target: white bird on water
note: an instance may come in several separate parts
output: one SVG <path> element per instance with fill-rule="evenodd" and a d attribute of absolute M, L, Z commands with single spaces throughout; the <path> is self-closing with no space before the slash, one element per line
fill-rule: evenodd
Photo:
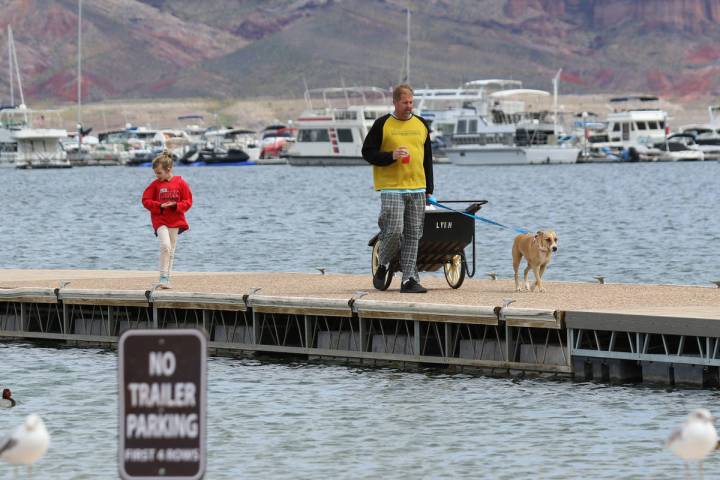
<path fill-rule="evenodd" d="M 714 423 L 715 419 L 707 409 L 703 408 L 698 408 L 689 414 L 686 421 L 675 429 L 673 431 L 666 441 L 666 446 L 677 456 L 685 461 L 686 476 L 687 476 L 689 461 L 699 461 L 699 466 L 700 478 L 702 478 L 702 461 L 712 452 L 718 447 L 718 435 Z"/>
<path fill-rule="evenodd" d="M 12 465 L 27 465 L 29 476 L 32 472 L 32 464 L 42 457 L 48 449 L 50 437 L 41 418 L 38 415 L 32 414 L 27 416 L 24 423 L 16 428 L 10 435 L 0 438 L 0 460 Z"/>

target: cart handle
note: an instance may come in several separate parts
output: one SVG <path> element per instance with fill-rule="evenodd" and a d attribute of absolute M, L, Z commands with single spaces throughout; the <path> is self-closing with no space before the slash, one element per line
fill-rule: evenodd
<path fill-rule="evenodd" d="M 437 200 L 438 202 L 443 203 L 477 203 L 481 205 L 488 203 L 488 201 L 486 200 Z"/>

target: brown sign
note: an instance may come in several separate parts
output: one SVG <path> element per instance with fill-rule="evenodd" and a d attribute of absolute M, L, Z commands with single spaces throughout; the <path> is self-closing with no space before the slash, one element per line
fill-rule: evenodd
<path fill-rule="evenodd" d="M 189 329 L 167 330 L 147 330 L 133 329 L 125 332 L 119 339 L 119 467 L 121 479 L 127 480 L 156 479 L 201 479 L 204 475 L 206 458 L 207 339 L 201 330 Z"/>

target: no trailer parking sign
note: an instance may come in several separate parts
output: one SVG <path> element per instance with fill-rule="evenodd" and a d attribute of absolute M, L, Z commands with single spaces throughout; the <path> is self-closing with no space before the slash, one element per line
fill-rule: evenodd
<path fill-rule="evenodd" d="M 201 479 L 205 473 L 206 449 L 207 340 L 203 331 L 190 329 L 173 330 L 128 330 L 119 339 L 119 468 L 121 477 L 126 480 L 155 479 Z"/>

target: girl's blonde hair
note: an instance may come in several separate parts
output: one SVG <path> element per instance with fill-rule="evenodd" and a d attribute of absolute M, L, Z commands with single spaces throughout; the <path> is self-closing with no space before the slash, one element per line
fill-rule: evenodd
<path fill-rule="evenodd" d="M 166 171 L 172 170 L 173 166 L 173 158 L 168 150 L 164 150 L 164 151 L 154 158 L 152 162 L 152 168 L 156 169 L 159 167 Z"/>

